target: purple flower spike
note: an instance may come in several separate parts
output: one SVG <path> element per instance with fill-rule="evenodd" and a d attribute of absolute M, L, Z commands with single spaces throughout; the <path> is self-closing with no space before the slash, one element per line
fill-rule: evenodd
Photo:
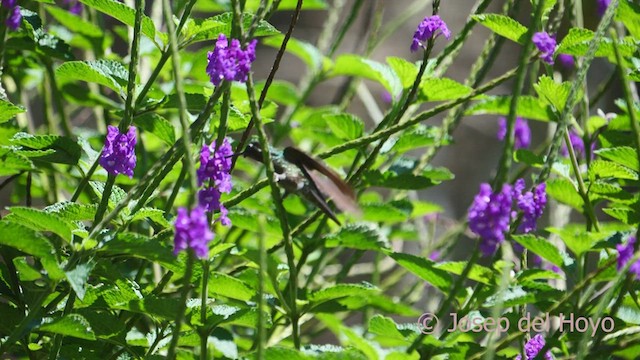
<path fill-rule="evenodd" d="M 434 37 L 434 38 L 441 34 L 445 36 L 448 40 L 450 38 L 451 34 L 445 22 L 437 15 L 434 15 L 429 17 L 425 17 L 419 25 L 413 37 L 412 43 L 410 48 L 411 52 L 415 52 L 421 47 L 426 48 L 425 42 L 427 42 L 430 38 Z"/>
<path fill-rule="evenodd" d="M 511 215 L 512 195 L 511 186 L 507 184 L 503 185 L 501 192 L 493 193 L 489 184 L 483 183 L 468 212 L 469 227 L 471 231 L 480 236 L 481 240 L 480 248 L 484 255 L 488 256 L 494 253 L 499 244 L 503 242 L 505 238 L 505 234 L 509 229 Z"/>
<path fill-rule="evenodd" d="M 620 271 L 633 257 L 634 251 L 634 247 L 636 240 L 635 236 L 630 236 L 626 244 L 619 244 L 615 246 L 618 252 L 617 265 L 617 270 Z M 631 266 L 637 268 L 640 262 L 640 260 L 635 263 Z M 634 271 L 638 277 L 638 272 Z"/>
<path fill-rule="evenodd" d="M 556 42 L 555 35 L 551 36 L 545 32 L 538 32 L 533 35 L 532 41 L 541 53 L 541 59 L 549 65 L 553 65 L 554 61 L 553 57 L 556 47 Z"/>
<path fill-rule="evenodd" d="M 564 54 L 558 54 L 557 59 L 562 67 L 568 70 L 574 69 L 575 65 L 575 60 L 573 56 L 572 55 Z"/>
<path fill-rule="evenodd" d="M 6 26 L 12 30 L 17 30 L 20 26 L 21 21 L 22 17 L 19 6 L 14 6 L 10 11 L 9 15 L 6 20 Z"/>
<path fill-rule="evenodd" d="M 8 9 L 10 9 L 16 6 L 17 2 L 17 0 L 2 0 L 2 6 Z"/>
<path fill-rule="evenodd" d="M 521 149 L 529 147 L 531 140 L 531 131 L 526 120 L 517 116 L 514 128 L 515 144 L 515 149 Z M 499 140 L 504 140 L 506 136 L 507 128 L 507 122 L 506 118 L 502 117 L 499 120 L 499 130 L 497 136 Z"/>
<path fill-rule="evenodd" d="M 542 335 L 538 334 L 529 340 L 525 345 L 525 360 L 531 360 L 535 358 L 538 354 L 545 346 L 545 341 Z M 547 360 L 552 360 L 553 358 L 551 352 L 547 351 L 544 357 Z M 515 359 L 520 360 L 522 359 L 521 355 L 517 355 Z"/>
<path fill-rule="evenodd" d="M 514 196 L 517 202 L 517 206 L 522 212 L 522 219 L 517 231 L 521 233 L 528 233 L 535 230 L 536 228 L 537 221 L 542 215 L 547 202 L 546 191 L 546 183 L 541 183 L 535 188 L 533 192 L 530 191 L 523 194 L 521 189 L 524 189 L 524 179 L 520 179 L 516 181 Z"/>
<path fill-rule="evenodd" d="M 118 128 L 110 125 L 108 128 L 108 132 L 99 162 L 102 167 L 106 169 L 110 175 L 124 174 L 132 178 L 134 169 L 136 165 L 135 147 L 137 140 L 137 132 L 135 127 L 130 126 L 126 134 L 120 133 Z"/>
<path fill-rule="evenodd" d="M 181 251 L 189 248 L 193 249 L 195 254 L 200 258 L 206 258 L 208 255 L 208 243 L 214 238 L 214 234 L 210 231 L 207 217 L 205 211 L 201 207 L 197 207 L 192 210 L 190 214 L 186 208 L 179 208 L 175 223 L 174 254 L 176 255 Z"/>
<path fill-rule="evenodd" d="M 82 12 L 83 7 L 81 3 L 77 0 L 64 0 L 65 5 L 70 5 L 69 8 L 69 12 L 75 15 L 80 15 Z"/>
<path fill-rule="evenodd" d="M 233 151 L 229 142 L 226 138 L 218 150 L 215 147 L 215 143 L 208 145 L 204 145 L 201 150 L 200 157 L 200 167 L 197 171 L 198 183 L 200 186 L 208 180 L 212 180 L 220 192 L 224 193 L 228 193 L 231 191 L 232 187 L 231 177 L 229 173 L 231 166 Z"/>
<path fill-rule="evenodd" d="M 596 8 L 598 16 L 602 17 L 606 11 L 610 3 L 610 0 L 596 0 Z"/>
<path fill-rule="evenodd" d="M 248 44 L 245 50 L 242 50 L 240 43 L 237 39 L 232 39 L 230 47 L 228 40 L 224 34 L 220 34 L 213 51 L 208 53 L 208 63 L 206 71 L 209 76 L 212 83 L 217 87 L 223 80 L 230 81 L 246 82 L 251 67 L 251 63 L 255 60 L 255 49 L 257 42 L 255 39 Z"/>
<path fill-rule="evenodd" d="M 585 152 L 585 147 L 584 142 L 581 136 L 576 132 L 572 129 L 569 133 L 570 138 L 572 146 L 577 158 L 584 156 Z M 568 157 L 569 154 L 566 143 L 563 142 L 561 149 L 561 153 L 564 157 Z M 594 151 L 596 147 L 596 143 L 594 142 L 590 145 L 591 151 L 591 158 L 593 159 L 594 155 L 593 151 Z"/>

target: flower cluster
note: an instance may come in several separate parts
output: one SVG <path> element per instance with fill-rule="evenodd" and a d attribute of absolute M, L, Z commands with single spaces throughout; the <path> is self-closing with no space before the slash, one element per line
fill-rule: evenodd
<path fill-rule="evenodd" d="M 99 162 L 102 167 L 106 169 L 108 173 L 112 175 L 123 174 L 133 178 L 133 171 L 136 165 L 135 147 L 137 140 L 137 131 L 135 127 L 130 126 L 126 134 L 121 133 L 117 127 L 109 125 L 108 132 Z"/>
<path fill-rule="evenodd" d="M 254 38 L 247 46 L 245 50 L 242 50 L 239 40 L 235 39 L 231 39 L 231 46 L 224 34 L 220 34 L 213 51 L 208 52 L 208 63 L 206 71 L 209 76 L 212 83 L 217 87 L 223 80 L 232 81 L 246 82 L 248 74 L 251 68 L 251 64 L 255 59 L 255 50 L 257 42 Z"/>
<path fill-rule="evenodd" d="M 575 65 L 575 60 L 573 56 L 572 55 L 564 54 L 558 54 L 557 59 L 562 67 L 568 70 L 574 69 Z"/>
<path fill-rule="evenodd" d="M 545 340 L 539 333 L 529 340 L 525 345 L 525 360 L 530 360 L 535 359 L 539 352 L 543 349 L 545 345 Z M 547 351 L 544 356 L 545 360 L 552 360 L 553 358 L 551 351 Z M 522 360 L 522 356 L 518 355 L 514 360 Z"/>
<path fill-rule="evenodd" d="M 633 258 L 634 250 L 634 245 L 637 239 L 632 235 L 628 240 L 626 244 L 619 244 L 615 246 L 618 252 L 617 265 L 617 270 L 619 271 L 624 268 L 629 261 Z M 640 258 L 630 266 L 629 271 L 634 274 L 636 279 L 640 279 Z"/>
<path fill-rule="evenodd" d="M 421 47 L 426 48 L 424 43 L 432 37 L 436 37 L 441 34 L 445 36 L 448 40 L 450 38 L 451 34 L 445 22 L 437 15 L 434 15 L 429 17 L 425 17 L 419 25 L 416 31 L 413 36 L 413 40 L 410 48 L 412 52 L 416 51 Z"/>
<path fill-rule="evenodd" d="M 69 12 L 75 15 L 80 15 L 82 12 L 83 7 L 81 3 L 77 0 L 64 0 L 64 4 L 69 5 Z"/>
<path fill-rule="evenodd" d="M 586 152 L 584 151 L 586 150 L 584 142 L 582 138 L 574 129 L 569 131 L 569 137 L 571 141 L 572 147 L 577 158 L 585 156 Z M 562 143 L 561 153 L 564 157 L 568 157 L 569 155 L 568 149 L 566 143 Z M 594 141 L 590 146 L 591 154 L 592 159 L 594 155 L 593 151 L 595 150 L 596 144 Z"/>
<path fill-rule="evenodd" d="M 190 213 L 186 208 L 179 208 L 175 224 L 174 253 L 176 255 L 181 251 L 188 247 L 194 250 L 194 253 L 201 258 L 206 258 L 208 254 L 208 244 L 214 237 L 213 233 L 210 231 L 207 217 L 203 208 L 198 206 L 193 209 Z"/>
<path fill-rule="evenodd" d="M 17 30 L 20 25 L 22 17 L 20 10 L 20 8 L 17 4 L 17 0 L 2 0 L 2 6 L 9 9 L 9 14 L 6 20 L 6 26 L 13 30 Z"/>
<path fill-rule="evenodd" d="M 597 14 L 601 17 L 603 16 L 607 9 L 610 3 L 610 0 L 596 0 L 596 6 Z"/>
<path fill-rule="evenodd" d="M 517 116 L 514 128 L 515 144 L 515 149 L 521 149 L 529 147 L 531 140 L 531 131 L 528 125 L 527 121 Z M 506 118 L 502 117 L 499 120 L 499 128 L 497 136 L 499 140 L 504 140 L 506 136 L 507 130 L 507 122 Z"/>
<path fill-rule="evenodd" d="M 203 146 L 200 153 L 200 166 L 197 172 L 198 182 L 199 186 L 207 184 L 205 188 L 200 190 L 198 194 L 199 202 L 205 211 L 210 211 L 219 210 L 221 215 L 219 220 L 223 225 L 227 226 L 231 224 L 227 216 L 227 210 L 220 202 L 221 193 L 229 193 L 232 189 L 232 184 L 230 172 L 231 168 L 233 151 L 227 138 L 224 140 L 220 147 L 216 148 L 215 143 Z"/>
<path fill-rule="evenodd" d="M 519 233 L 527 233 L 535 230 L 537 221 L 541 216 L 547 203 L 545 183 L 540 184 L 532 191 L 524 191 L 525 185 L 523 179 L 518 179 L 513 187 L 507 184 L 503 185 L 501 192 L 492 192 L 490 185 L 485 183 L 481 184 L 480 189 L 468 211 L 469 229 L 481 238 L 480 249 L 486 257 L 495 252 L 499 244 L 503 242 L 510 227 L 510 222 L 518 217 L 518 212 L 521 212 L 521 222 L 518 228 Z M 517 210 L 512 210 L 514 203 Z"/>
<path fill-rule="evenodd" d="M 553 65 L 554 61 L 553 57 L 557 46 L 555 35 L 551 36 L 545 32 L 538 32 L 533 35 L 532 41 L 541 53 L 541 59 L 549 65 Z"/>

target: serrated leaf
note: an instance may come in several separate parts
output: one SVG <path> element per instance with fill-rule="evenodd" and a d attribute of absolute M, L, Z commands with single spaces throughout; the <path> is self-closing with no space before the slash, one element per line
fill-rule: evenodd
<path fill-rule="evenodd" d="M 387 57 L 386 60 L 390 67 L 392 68 L 399 78 L 402 85 L 403 89 L 407 89 L 412 86 L 415 81 L 418 74 L 419 70 L 416 64 L 410 62 L 403 58 L 395 57 Z"/>
<path fill-rule="evenodd" d="M 507 16 L 498 14 L 480 14 L 476 15 L 472 15 L 472 19 L 478 22 L 482 25 L 488 28 L 497 34 L 518 43 L 523 44 L 526 40 L 525 38 L 527 31 L 526 27 L 515 20 Z"/>
<path fill-rule="evenodd" d="M 197 42 L 213 40 L 217 39 L 220 33 L 225 34 L 228 40 L 231 35 L 233 16 L 231 11 L 205 19 L 194 19 L 193 24 L 186 28 L 183 33 L 186 39 L 186 44 L 192 44 Z M 266 21 L 260 20 L 253 36 L 258 37 L 268 36 L 272 35 L 279 34 L 279 31 Z M 246 31 L 250 26 L 254 18 L 253 14 L 243 13 L 243 27 Z"/>
<path fill-rule="evenodd" d="M 39 327 L 39 330 L 67 336 L 69 336 L 87 340 L 96 340 L 95 334 L 92 329 L 89 322 L 82 316 L 78 314 L 71 314 L 55 319 L 53 321 L 44 324 Z"/>
<path fill-rule="evenodd" d="M 450 290 L 452 283 L 451 276 L 445 271 L 435 267 L 435 263 L 425 258 L 415 256 L 409 254 L 389 252 L 387 255 L 394 259 L 398 264 L 435 287 L 446 293 Z"/>
<path fill-rule="evenodd" d="M 434 145 L 440 137 L 441 129 L 437 127 L 424 125 L 425 124 L 419 124 L 410 128 L 404 132 L 395 139 L 391 139 L 388 141 L 393 141 L 393 145 L 385 151 L 381 150 L 381 153 L 385 153 L 390 151 L 394 151 L 401 154 L 414 149 L 422 147 Z M 382 148 L 386 147 L 386 145 Z"/>
<path fill-rule="evenodd" d="M 423 171 L 422 175 L 416 175 L 406 172 L 400 173 L 390 170 L 388 170 L 383 173 L 377 170 L 375 171 L 370 171 L 365 174 L 365 182 L 370 186 L 377 186 L 389 188 L 411 190 L 423 189 L 440 183 L 444 180 L 449 180 L 453 178 L 453 176 L 446 168 L 438 168 L 434 169 L 428 169 Z"/>
<path fill-rule="evenodd" d="M 38 150 L 54 150 L 54 153 L 38 157 L 37 159 L 43 161 L 73 165 L 77 164 L 80 158 L 82 149 L 80 145 L 75 141 L 67 137 L 54 135 L 33 135 L 23 132 L 19 132 L 14 135 L 11 140 L 13 144 L 22 146 L 29 149 Z"/>
<path fill-rule="evenodd" d="M 266 98 L 267 99 L 283 105 L 293 105 L 299 103 L 299 96 L 298 91 L 292 83 L 284 81 L 278 80 L 274 80 L 271 84 L 268 90 Z M 256 93 L 261 93 L 265 84 L 262 80 L 261 82 L 256 83 Z"/>
<path fill-rule="evenodd" d="M 633 2 L 628 0 L 620 0 L 616 14 L 616 19 L 622 22 L 632 36 L 637 39 L 640 39 L 640 6 L 637 2 Z"/>
<path fill-rule="evenodd" d="M 59 66 L 55 71 L 56 77 L 62 85 L 69 82 L 76 81 L 81 81 L 100 84 L 109 88 L 124 98 L 125 90 L 128 79 L 128 70 L 119 62 L 112 60 L 98 60 L 94 61 L 72 61 L 66 62 Z"/>
<path fill-rule="evenodd" d="M 289 40 L 285 51 L 295 56 L 301 60 L 313 71 L 318 71 L 322 69 L 324 61 L 331 61 L 325 58 L 319 50 L 313 45 L 307 42 L 296 39 L 292 37 Z M 278 49 L 281 47 L 284 35 L 277 35 L 268 37 L 262 40 L 262 44 Z"/>
<path fill-rule="evenodd" d="M 614 218 L 619 220 L 624 223 L 630 225 L 634 225 L 640 223 L 640 214 L 633 209 L 627 208 L 613 207 L 615 208 L 603 208 L 602 211 L 607 214 Z"/>
<path fill-rule="evenodd" d="M 336 233 L 328 235 L 325 239 L 325 246 L 330 248 L 339 246 L 363 250 L 373 250 L 378 251 L 388 247 L 389 245 L 387 239 L 375 225 L 362 223 L 360 224 L 348 224 L 344 226 Z"/>
<path fill-rule="evenodd" d="M 95 217 L 95 213 L 97 210 L 98 204 L 86 205 L 68 201 L 64 201 L 48 206 L 43 209 L 46 212 L 50 213 L 55 214 L 64 219 L 70 221 L 80 221 L 93 220 Z"/>
<path fill-rule="evenodd" d="M 557 83 L 549 76 L 543 75 L 538 79 L 538 83 L 534 84 L 534 88 L 538 94 L 539 98 L 555 108 L 558 113 L 564 109 L 571 87 L 571 83 L 567 82 Z M 576 98 L 581 98 L 583 94 L 579 93 Z"/>
<path fill-rule="evenodd" d="M 94 38 L 100 38 L 104 36 L 103 32 L 101 28 L 92 23 L 85 20 L 80 16 L 75 15 L 68 11 L 57 6 L 46 6 L 45 8 L 49 14 L 51 14 L 57 21 L 68 29 L 75 33 Z"/>
<path fill-rule="evenodd" d="M 373 293 L 377 293 L 381 291 L 372 285 L 364 283 L 366 284 L 338 284 L 321 289 L 313 292 L 308 295 L 308 300 L 314 302 L 322 302 L 336 299 L 344 297 L 357 296 L 368 296 Z"/>
<path fill-rule="evenodd" d="M 534 253 L 553 264 L 559 267 L 563 267 L 564 261 L 560 251 L 552 243 L 545 239 L 529 234 L 525 234 L 523 235 L 514 235 L 513 239 L 528 250 Z"/>
<path fill-rule="evenodd" d="M 116 238 L 109 241 L 98 250 L 111 255 L 126 255 L 147 260 L 153 262 L 157 262 L 175 272 L 179 271 L 179 267 L 176 257 L 173 253 L 172 248 L 168 247 L 166 239 L 172 234 L 165 231 L 152 238 L 138 234 L 132 233 L 124 233 L 118 234 Z"/>
<path fill-rule="evenodd" d="M 86 5 L 114 18 L 115 19 L 133 28 L 135 23 L 135 9 L 128 6 L 115 0 L 78 0 Z M 152 20 L 150 18 L 143 14 L 141 26 L 141 32 L 146 36 L 153 41 L 155 41 L 156 30 Z"/>
<path fill-rule="evenodd" d="M 75 293 L 81 301 L 83 300 L 85 295 L 87 282 L 89 276 L 95 265 L 92 261 L 87 263 L 83 263 L 76 266 L 71 270 L 65 272 L 66 277 L 69 283 L 73 289 Z"/>
<path fill-rule="evenodd" d="M 457 99 L 468 95 L 472 92 L 471 88 L 452 79 L 448 78 L 431 78 L 423 81 L 421 85 L 418 100 L 423 101 L 441 101 Z"/>
<path fill-rule="evenodd" d="M 225 274 L 217 272 L 210 273 L 209 284 L 209 293 L 212 295 L 217 295 L 239 300 L 244 301 L 250 301 L 256 294 L 256 290 L 252 288 L 245 282 Z"/>
<path fill-rule="evenodd" d="M 584 201 L 573 184 L 567 179 L 561 178 L 557 178 L 546 181 L 546 191 L 548 195 L 557 201 L 570 206 L 582 213 Z"/>
<path fill-rule="evenodd" d="M 551 270 L 538 269 L 532 268 L 534 269 L 526 269 L 521 272 L 517 276 L 519 282 L 526 282 L 538 280 L 557 279 L 563 279 L 563 276 Z"/>
<path fill-rule="evenodd" d="M 393 319 L 378 314 L 369 319 L 368 329 L 369 333 L 379 335 L 384 338 L 385 341 L 391 339 L 399 341 L 399 344 L 406 344 L 408 340 L 406 336 L 400 331 L 398 326 Z"/>
<path fill-rule="evenodd" d="M 0 99 L 0 124 L 8 121 L 15 117 L 15 115 L 25 112 L 25 109 L 19 106 L 17 106 L 7 101 Z"/>
<path fill-rule="evenodd" d="M 0 222 L 0 244 L 15 248 L 27 254 L 40 258 L 54 258 L 55 251 L 52 245 L 44 236 L 29 228 L 20 224 L 4 220 Z"/>
<path fill-rule="evenodd" d="M 640 166 L 638 160 L 638 156 L 636 150 L 631 147 L 625 146 L 618 146 L 620 147 L 608 148 L 604 148 L 593 151 L 601 157 L 607 159 L 624 166 L 629 168 L 637 172 L 640 171 Z"/>
<path fill-rule="evenodd" d="M 584 225 L 580 226 L 579 224 L 570 224 L 562 228 L 547 228 L 548 231 L 558 235 L 571 251 L 578 257 L 587 251 L 589 251 L 596 243 L 605 239 L 612 235 L 616 231 L 589 232 L 585 230 Z"/>
<path fill-rule="evenodd" d="M 170 228 L 171 224 L 167 220 L 165 217 L 165 214 L 163 210 L 153 208 L 145 207 L 136 212 L 131 221 L 136 221 L 145 219 L 149 219 L 156 223 L 164 228 Z"/>
<path fill-rule="evenodd" d="M 510 307 L 518 305 L 526 304 L 534 302 L 536 299 L 534 294 L 526 291 L 520 285 L 516 285 L 508 288 L 503 291 L 496 293 L 488 298 L 482 306 L 489 308 L 496 306 L 500 302 L 501 306 Z"/>
<path fill-rule="evenodd" d="M 533 167 L 536 167 L 544 164 L 544 157 L 536 154 L 529 150 L 523 149 L 519 149 L 514 152 L 514 160 L 517 162 L 521 162 Z"/>
<path fill-rule="evenodd" d="M 552 110 L 538 99 L 531 96 L 521 96 L 518 100 L 516 115 L 527 119 L 543 121 L 553 121 L 555 117 Z M 476 102 L 465 111 L 465 115 L 482 115 L 487 114 L 508 116 L 511 100 L 511 96 L 493 96 Z"/>
<path fill-rule="evenodd" d="M 326 114 L 322 117 L 325 119 L 328 126 L 337 137 L 343 140 L 352 140 L 361 136 L 364 130 L 364 124 L 362 120 L 353 114 L 347 113 L 343 113 L 339 114 Z"/>
<path fill-rule="evenodd" d="M 581 28 L 571 28 L 556 50 L 556 54 L 567 54 L 577 56 L 583 56 L 587 53 L 589 46 L 593 41 L 595 34 L 592 30 Z M 611 38 L 601 38 L 601 41 L 594 56 L 599 57 L 615 56 Z M 633 55 L 637 48 L 632 38 L 624 38 L 618 45 L 621 56 L 625 57 Z"/>
<path fill-rule="evenodd" d="M 175 129 L 169 120 L 155 113 L 146 113 L 133 119 L 134 124 L 143 130 L 151 133 L 169 145 L 173 145 L 175 142 Z"/>
<path fill-rule="evenodd" d="M 340 75 L 362 77 L 378 82 L 391 94 L 393 99 L 399 95 L 402 90 L 402 85 L 397 75 L 389 66 L 366 58 L 351 54 L 346 54 L 338 57 L 330 75 L 335 76 Z"/>
<path fill-rule="evenodd" d="M 28 223 L 28 226 L 41 231 L 49 231 L 56 234 L 69 243 L 72 241 L 72 232 L 75 227 L 69 222 L 64 220 L 55 214 L 37 209 L 25 207 L 11 207 L 10 209 L 12 216 L 17 218 L 15 222 Z"/>
<path fill-rule="evenodd" d="M 31 160 L 25 156 L 18 153 L 14 149 L 4 148 L 0 148 L 0 176 L 6 176 L 11 175 L 18 174 L 24 171 L 30 170 L 34 170 L 35 166 Z"/>
<path fill-rule="evenodd" d="M 486 284 L 491 284 L 491 280 L 493 277 L 493 271 L 486 267 L 476 264 L 474 264 L 471 268 L 468 274 L 468 278 L 472 280 Z M 446 271 L 457 275 L 461 275 L 464 270 L 466 266 L 466 262 L 462 261 L 457 262 L 445 262 L 439 263 L 434 265 L 434 268 L 441 269 Z"/>

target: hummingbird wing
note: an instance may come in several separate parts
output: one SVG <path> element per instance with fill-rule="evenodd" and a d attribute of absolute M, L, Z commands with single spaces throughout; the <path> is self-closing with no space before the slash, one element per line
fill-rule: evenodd
<path fill-rule="evenodd" d="M 331 198 L 339 209 L 344 212 L 348 212 L 359 215 L 361 212 L 357 204 L 355 194 L 350 186 L 334 171 L 319 161 L 311 157 L 305 153 L 293 147 L 288 147 L 284 149 L 284 156 L 286 160 L 297 165 L 303 172 L 313 187 L 325 195 Z M 318 175 L 323 174 L 325 177 Z"/>

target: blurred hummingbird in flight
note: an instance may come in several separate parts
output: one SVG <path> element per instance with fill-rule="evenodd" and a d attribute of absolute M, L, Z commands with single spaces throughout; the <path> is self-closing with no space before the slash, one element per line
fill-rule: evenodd
<path fill-rule="evenodd" d="M 281 150 L 270 147 L 270 152 L 277 183 L 288 193 L 294 193 L 313 203 L 330 218 L 339 225 L 341 224 L 333 211 L 327 203 L 327 198 L 331 198 L 338 209 L 358 215 L 361 213 L 357 204 L 355 194 L 351 187 L 333 170 L 304 152 L 294 147 L 287 147 Z M 247 146 L 242 154 L 256 161 L 263 162 L 262 150 L 258 141 L 252 141 Z"/>

